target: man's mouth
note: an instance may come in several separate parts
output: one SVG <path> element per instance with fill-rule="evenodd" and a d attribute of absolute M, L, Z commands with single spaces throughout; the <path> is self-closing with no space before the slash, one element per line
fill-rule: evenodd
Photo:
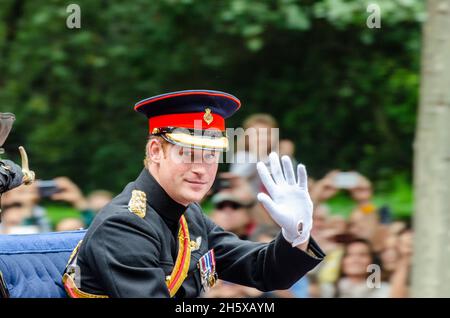
<path fill-rule="evenodd" d="M 203 185 L 207 183 L 207 182 L 195 180 L 184 180 L 187 182 L 193 184 Z"/>

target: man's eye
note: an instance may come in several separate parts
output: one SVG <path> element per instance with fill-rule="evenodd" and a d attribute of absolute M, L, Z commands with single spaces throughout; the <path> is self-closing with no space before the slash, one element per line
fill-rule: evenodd
<path fill-rule="evenodd" d="M 216 159 L 217 155 L 216 153 L 208 153 L 204 154 L 204 159 L 207 160 L 212 160 Z"/>

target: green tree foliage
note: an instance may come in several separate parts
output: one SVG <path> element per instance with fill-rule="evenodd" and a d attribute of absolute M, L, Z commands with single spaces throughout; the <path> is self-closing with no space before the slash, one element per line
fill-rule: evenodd
<path fill-rule="evenodd" d="M 142 115 L 133 113 L 132 106 L 140 99 L 171 90 L 195 88 L 205 88 L 229 91 L 244 101 L 241 111 L 229 121 L 231 125 L 239 125 L 246 116 L 256 112 L 272 113 L 280 123 L 282 137 L 292 138 L 297 146 L 297 157 L 308 166 L 311 175 L 318 177 L 331 168 L 357 169 L 375 179 L 388 177 L 398 172 L 410 173 L 412 145 L 417 100 L 419 47 L 423 5 L 421 0 L 376 0 L 381 9 L 381 29 L 369 29 L 366 25 L 368 2 L 356 0 L 322 0 L 318 1 L 258 0 L 199 1 L 189 0 L 142 0 L 126 1 L 76 0 L 81 9 L 81 29 L 67 29 L 66 24 L 68 2 L 57 0 L 2 0 L 0 6 L 0 111 L 13 111 L 17 119 L 6 148 L 11 155 L 20 143 L 27 147 L 34 168 L 42 179 L 67 174 L 87 190 L 100 187 L 116 191 L 136 176 L 142 164 L 147 131 L 146 120 Z"/>

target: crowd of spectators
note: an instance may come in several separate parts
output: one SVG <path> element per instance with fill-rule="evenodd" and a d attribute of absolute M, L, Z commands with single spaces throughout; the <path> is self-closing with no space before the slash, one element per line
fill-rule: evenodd
<path fill-rule="evenodd" d="M 298 298 L 319 297 L 408 297 L 413 231 L 408 221 L 394 220 L 388 205 L 378 206 L 373 203 L 374 187 L 369 179 L 359 173 L 353 171 L 345 184 L 339 179 L 343 174 L 336 168 L 317 180 L 310 178 L 308 184 L 310 195 L 314 205 L 312 237 L 327 255 L 321 264 L 287 290 L 281 290 L 265 293 L 255 289 L 220 280 L 214 287 L 205 293 L 202 297 L 222 297 L 226 298 L 249 297 L 294 297 Z M 235 152 L 236 158 L 251 158 L 245 163 L 238 160 L 230 165 L 229 170 L 218 174 L 216 181 L 210 193 L 202 204 L 212 206 L 211 211 L 207 211 L 211 219 L 218 225 L 242 239 L 265 243 L 274 239 L 280 229 L 256 198 L 258 192 L 265 191 L 256 170 L 256 159 L 267 163 L 267 156 L 272 150 L 288 156 L 297 164 L 294 141 L 282 138 L 278 143 L 278 134 L 271 133 L 277 126 L 276 121 L 268 114 L 254 114 L 244 122 L 244 129 L 255 128 L 257 132 L 257 143 L 266 147 L 251 147 L 248 142 Z M 59 177 L 52 180 L 16 188 L 2 195 L 2 220 L 0 227 L 0 234 L 24 234 L 54 231 L 70 231 L 88 227 L 97 213 L 112 199 L 113 194 L 105 190 L 96 190 L 85 196 L 77 185 L 67 177 Z M 65 202 L 78 212 L 74 217 L 64 217 L 53 225 L 43 202 Z M 328 201 L 342 191 L 346 192 L 353 201 L 353 209 L 347 213 L 331 213 Z"/>

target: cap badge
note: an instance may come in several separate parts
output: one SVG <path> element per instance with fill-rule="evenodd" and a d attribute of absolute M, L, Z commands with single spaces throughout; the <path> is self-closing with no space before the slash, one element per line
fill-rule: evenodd
<path fill-rule="evenodd" d="M 208 125 L 213 121 L 213 118 L 210 107 L 205 109 L 205 113 L 203 117 L 203 118 Z"/>

